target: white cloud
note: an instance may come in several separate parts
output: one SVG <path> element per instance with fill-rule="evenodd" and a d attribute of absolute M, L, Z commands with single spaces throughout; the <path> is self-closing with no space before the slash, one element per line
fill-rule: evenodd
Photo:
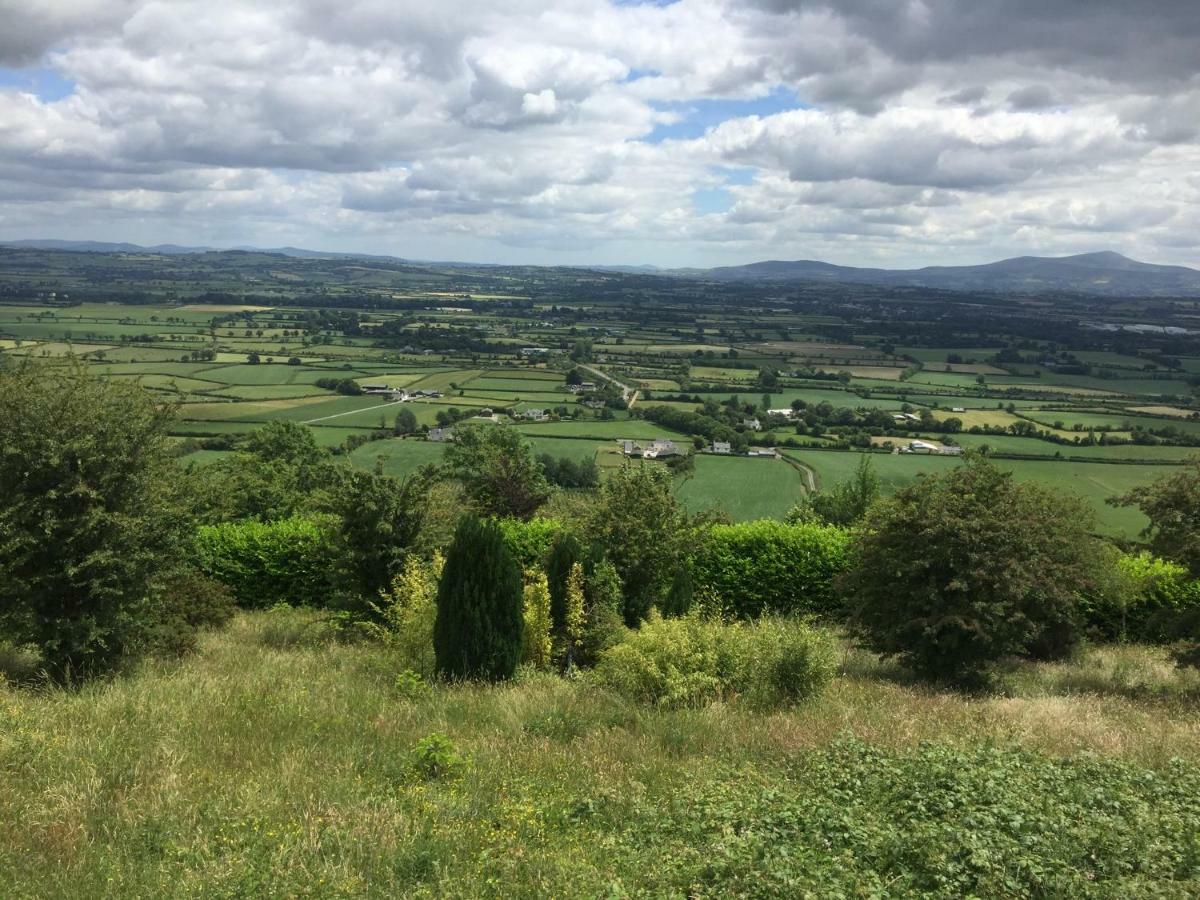
<path fill-rule="evenodd" d="M 468 0 L 270 0 L 17 3 L 0 0 L 0 64 L 51 67 L 76 90 L 55 102 L 16 88 L 0 88 L 0 237 L 55 236 L 266 244 L 283 242 L 407 255 L 558 262 L 645 262 L 698 265 L 785 256 L 896 264 L 985 259 L 1013 252 L 1067 252 L 1101 246 L 1184 263 L 1200 263 L 1194 238 L 1200 200 L 1199 18 L 1191 2 L 1138 11 L 1116 0 L 1061 4 L 1016 0 L 985 4 L 932 0 L 906 4 L 709 0 L 620 6 L 599 0 L 518 0 L 500 5 Z M 726 188 L 731 209 L 698 215 L 691 198 L 697 188 Z M 765 110 L 760 103 L 789 92 L 806 108 Z M 753 174 L 727 184 L 723 166 Z M 645 142 L 657 125 L 669 139 Z"/>

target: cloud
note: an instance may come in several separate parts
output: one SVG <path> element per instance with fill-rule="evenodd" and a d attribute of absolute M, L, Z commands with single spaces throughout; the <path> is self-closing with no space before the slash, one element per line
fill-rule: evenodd
<path fill-rule="evenodd" d="M 189 243 L 286 243 L 447 258 L 705 265 L 764 257 L 824 255 L 840 262 L 920 262 L 1082 249 L 1099 234 L 1135 253 L 1200 264 L 1193 235 L 1200 213 L 1200 79 L 1194 62 L 1200 41 L 1200 5 L 1162 1 L 1149 10 L 1115 0 L 1058 2 L 696 0 L 620 6 L 603 0 L 440 0 L 228 0 L 216 6 L 196 0 L 0 0 L 0 68 L 0 142 L 0 237 L 91 236 Z M 52 71 L 74 89 L 58 100 L 33 95 L 20 71 Z"/>

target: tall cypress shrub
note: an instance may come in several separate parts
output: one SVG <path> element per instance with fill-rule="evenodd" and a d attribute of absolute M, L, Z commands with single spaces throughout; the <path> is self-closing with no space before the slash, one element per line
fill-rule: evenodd
<path fill-rule="evenodd" d="M 464 679 L 506 680 L 513 675 L 520 660 L 523 626 L 523 590 L 521 570 L 506 545 L 502 531 L 497 525 L 467 515 L 459 524 L 454 540 L 447 554 L 437 597 L 437 615 L 434 632 L 434 647 L 438 673 L 446 677 Z"/>

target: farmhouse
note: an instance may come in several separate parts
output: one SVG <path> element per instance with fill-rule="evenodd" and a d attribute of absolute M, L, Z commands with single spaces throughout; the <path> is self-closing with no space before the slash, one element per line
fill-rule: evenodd
<path fill-rule="evenodd" d="M 533 408 L 527 410 L 522 414 L 525 419 L 533 421 L 542 422 L 549 419 L 549 415 L 545 409 L 531 409 Z"/>
<path fill-rule="evenodd" d="M 434 442 L 444 442 L 453 440 L 453 434 L 451 430 L 438 427 L 429 429 L 427 433 L 427 440 Z"/>
<path fill-rule="evenodd" d="M 746 428 L 756 431 L 761 430 L 761 422 L 756 416 L 751 418 L 744 418 L 742 421 L 742 425 Z"/>
<path fill-rule="evenodd" d="M 731 454 L 731 443 L 722 441 L 713 441 L 711 447 L 711 452 L 718 454 Z"/>

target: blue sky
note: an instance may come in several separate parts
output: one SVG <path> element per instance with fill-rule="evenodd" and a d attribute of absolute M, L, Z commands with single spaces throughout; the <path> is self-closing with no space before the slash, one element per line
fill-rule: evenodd
<path fill-rule="evenodd" d="M 656 110 L 676 114 L 680 118 L 672 124 L 660 124 L 642 140 L 649 143 L 657 143 L 668 140 L 687 140 L 701 137 L 710 129 L 727 120 L 752 116 L 764 117 L 795 109 L 809 108 L 807 104 L 801 103 L 793 92 L 785 88 L 777 87 L 769 93 L 753 99 L 704 99 L 652 104 Z"/>
<path fill-rule="evenodd" d="M 33 93 L 42 100 L 49 102 L 59 100 L 73 93 L 75 89 L 75 83 L 64 78 L 52 69 L 41 67 L 18 69 L 0 66 L 0 88 L 14 88 L 18 90 Z"/>

